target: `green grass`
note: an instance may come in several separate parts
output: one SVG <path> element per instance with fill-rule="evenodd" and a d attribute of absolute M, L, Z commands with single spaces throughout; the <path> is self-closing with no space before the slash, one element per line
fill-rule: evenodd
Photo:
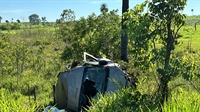
<path fill-rule="evenodd" d="M 194 26 L 195 23 L 199 21 L 200 21 L 200 16 L 198 15 L 199 16 L 196 15 L 194 16 L 187 16 L 185 19 L 187 25 Z"/>
<path fill-rule="evenodd" d="M 12 68 L 11 72 L 4 74 L 3 75 L 1 70 L 0 78 L 1 82 L 0 83 L 0 112 L 12 112 L 10 111 L 31 112 L 36 111 L 40 107 L 47 106 L 49 102 L 53 100 L 52 91 L 52 85 L 56 83 L 57 77 L 58 72 L 65 70 L 65 65 L 66 63 L 60 60 L 60 56 L 66 44 L 63 41 L 63 40 L 56 36 L 54 27 L 44 27 L 40 25 L 39 27 L 33 25 L 33 29 L 26 28 L 26 26 L 22 26 L 22 30 L 0 31 L 0 35 L 2 33 L 10 38 L 9 47 L 4 49 L 8 51 L 6 56 L 10 57 L 5 59 L 8 63 L 7 69 Z M 94 101 L 93 106 L 89 111 L 92 112 L 113 112 L 120 111 L 127 112 L 142 111 L 146 112 L 151 111 L 157 111 L 156 105 L 151 98 L 153 93 L 155 89 L 155 82 L 150 79 L 145 82 L 140 83 L 138 91 L 130 89 L 123 89 L 117 93 L 105 95 Z M 192 112 L 199 111 L 200 97 L 199 93 L 192 89 L 179 88 L 171 92 L 172 96 L 170 97 L 168 102 L 162 107 L 165 112 L 174 112 L 185 111 Z M 195 53 L 199 53 L 200 49 L 200 25 L 197 26 L 197 31 L 194 31 L 194 27 L 192 24 L 183 27 L 180 31 L 180 34 L 184 36 L 178 40 L 180 40 L 180 44 L 176 46 L 175 52 L 180 53 L 183 55 L 187 52 Z M 27 50 L 27 54 L 22 57 L 19 55 L 19 62 L 20 63 L 16 64 L 16 58 L 13 56 L 18 53 L 23 55 L 22 48 L 17 52 L 17 48 L 19 48 L 24 45 Z M 32 90 L 34 86 L 37 86 L 37 99 L 35 104 L 34 101 L 33 94 L 28 94 Z M 23 60 L 25 56 L 26 61 L 23 66 Z M 23 67 L 24 71 L 18 71 L 22 69 Z M 179 82 L 183 80 L 181 80 L 175 80 Z M 28 84 L 30 88 L 28 89 Z M 24 44 L 20 43 L 24 42 Z"/>
<path fill-rule="evenodd" d="M 163 107 L 163 112 L 199 112 L 200 110 L 200 93 L 199 93 L 196 91 L 189 89 L 191 90 L 187 90 L 183 88 L 178 88 L 178 90 L 177 91 L 173 91 L 172 94 L 172 95 L 169 100 Z"/>
<path fill-rule="evenodd" d="M 13 112 L 17 111 L 22 112 L 33 112 L 38 110 L 49 104 L 53 101 L 53 96 L 52 91 L 53 93 L 52 85 L 56 84 L 57 78 L 57 74 L 61 71 L 65 71 L 65 63 L 61 62 L 60 55 L 65 45 L 62 40 L 58 39 L 55 35 L 55 27 L 43 27 L 39 28 L 29 29 L 13 30 L 9 31 L 11 32 L 5 31 L 0 31 L 0 39 L 2 40 L 5 34 L 5 40 L 9 40 L 5 42 L 6 47 L 1 47 L 5 44 L 0 43 L 0 55 L 1 60 L 4 60 L 1 66 L 0 75 L 0 89 L 3 88 L 0 92 L 1 95 L 0 100 L 0 112 Z M 33 88 L 36 87 L 36 102 L 34 102 Z M 9 71 L 3 71 L 2 67 Z M 1 55 L 2 51 L 5 55 Z"/>
<path fill-rule="evenodd" d="M 199 53 L 200 49 L 199 41 L 200 39 L 200 25 L 198 25 L 197 28 L 196 32 L 194 29 L 194 26 L 185 26 L 181 28 L 180 33 L 183 36 L 177 40 L 179 40 L 179 44 L 175 47 L 175 52 L 177 53 L 181 53 L 183 54 L 188 52 L 189 53 Z"/>
<path fill-rule="evenodd" d="M 89 112 L 135 112 L 157 112 L 158 110 L 157 106 L 156 108 L 156 103 L 151 101 L 153 100 L 150 98 L 154 96 L 150 96 L 143 94 L 143 95 L 138 92 L 137 92 L 134 90 L 129 88 L 127 89 L 123 89 L 117 92 L 112 94 L 108 94 L 104 96 L 100 95 L 99 99 L 95 99 L 92 104 L 92 107 L 87 110 Z M 171 92 L 171 96 L 169 97 L 168 102 L 164 104 L 163 108 L 163 112 L 199 112 L 200 110 L 200 97 L 199 93 L 191 89 L 189 91 L 181 87 L 180 87 L 173 91 Z"/>
<path fill-rule="evenodd" d="M 3 89 L 0 89 L 0 112 L 33 112 L 38 109 L 35 103 L 34 102 L 30 102 L 28 98 L 29 97 L 25 97 L 20 94 L 21 93 L 15 92 L 11 93 L 7 90 Z"/>

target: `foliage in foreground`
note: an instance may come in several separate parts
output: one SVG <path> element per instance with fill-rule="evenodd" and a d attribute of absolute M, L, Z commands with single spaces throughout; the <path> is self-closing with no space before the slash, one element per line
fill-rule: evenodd
<path fill-rule="evenodd" d="M 156 110 L 156 104 L 152 104 L 152 101 L 150 97 L 146 94 L 142 94 L 138 91 L 136 91 L 130 88 L 126 88 L 128 89 L 123 89 L 115 93 L 109 94 L 107 94 L 103 96 L 102 95 L 98 98 L 100 99 L 94 100 L 92 103 L 92 107 L 87 111 L 92 112 L 102 112 L 107 111 L 114 112 L 121 111 L 125 112 L 136 111 L 147 111 L 151 109 Z M 151 107 L 151 108 L 149 107 L 150 105 Z"/>
<path fill-rule="evenodd" d="M 128 89 L 123 89 L 115 93 L 104 95 L 105 96 L 101 95 L 100 96 L 98 99 L 94 99 L 92 102 L 92 106 L 86 111 L 91 112 L 138 112 L 155 112 L 159 111 L 159 108 L 157 108 L 158 103 L 154 102 L 154 96 L 143 94 L 138 91 L 132 90 L 134 89 L 126 88 Z M 172 95 L 169 97 L 168 102 L 164 104 L 163 108 L 163 112 L 180 112 L 178 111 L 185 112 L 198 112 L 200 109 L 200 98 L 199 93 L 195 92 L 196 91 L 191 92 L 192 90 L 189 91 L 181 87 L 171 92 Z"/>
<path fill-rule="evenodd" d="M 169 102 L 165 103 L 163 107 L 163 112 L 199 112 L 200 110 L 200 97 L 199 93 L 191 89 L 188 90 L 184 88 L 178 88 L 177 91 L 173 91 L 171 94 L 173 95 L 169 98 Z"/>
<path fill-rule="evenodd" d="M 22 97 L 22 95 L 21 94 L 17 92 L 11 93 L 7 90 L 5 89 L 0 89 L 0 111 L 3 112 L 20 112 L 18 111 L 23 112 L 34 112 L 37 108 L 36 104 L 33 103 L 35 102 L 30 102 L 28 98 L 29 97 Z"/>

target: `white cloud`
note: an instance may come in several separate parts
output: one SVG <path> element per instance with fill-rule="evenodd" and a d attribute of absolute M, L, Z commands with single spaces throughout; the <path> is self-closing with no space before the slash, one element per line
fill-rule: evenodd
<path fill-rule="evenodd" d="M 1 13 L 21 13 L 29 11 L 27 10 L 5 10 L 1 11 Z"/>
<path fill-rule="evenodd" d="M 91 4 L 99 4 L 105 1 L 92 1 Z"/>

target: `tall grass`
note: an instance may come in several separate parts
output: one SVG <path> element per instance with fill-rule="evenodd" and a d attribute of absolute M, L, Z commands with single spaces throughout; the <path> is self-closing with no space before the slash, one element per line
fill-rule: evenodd
<path fill-rule="evenodd" d="M 40 107 L 48 105 L 52 102 L 53 98 L 52 91 L 53 93 L 52 85 L 54 85 L 57 79 L 57 75 L 59 71 L 63 70 L 65 67 L 61 61 L 60 56 L 60 52 L 62 52 L 62 48 L 64 45 L 61 40 L 56 39 L 54 35 L 53 26 L 49 30 L 47 26 L 43 28 L 25 29 L 17 30 L 13 30 L 13 32 L 5 32 L 0 30 L 0 39 L 2 39 L 3 34 L 11 40 L 3 42 L 8 46 L 2 48 L 1 50 L 4 53 L 5 57 L 2 57 L 1 52 L 0 53 L 1 60 L 0 64 L 1 65 L 0 72 L 0 112 L 32 112 L 36 111 Z M 3 66 L 5 69 L 14 68 L 9 72 L 2 72 Z M 34 101 L 34 94 L 36 97 L 36 101 Z M 2 62 L 8 62 L 6 63 L 1 63 Z M 36 87 L 36 92 L 34 91 Z"/>
<path fill-rule="evenodd" d="M 139 93 L 139 92 L 129 88 L 127 89 L 122 89 L 122 90 L 112 94 L 108 94 L 104 96 L 102 95 L 97 99 L 95 99 L 92 103 L 92 107 L 91 107 L 86 111 L 91 112 L 155 112 L 160 111 L 158 110 L 156 102 L 151 102 L 154 101 L 150 98 L 154 97 L 149 95 L 143 94 L 143 95 Z M 166 104 L 166 101 L 163 107 L 163 112 L 199 112 L 200 110 L 200 94 L 197 92 L 191 90 L 187 91 L 187 90 L 180 87 L 179 86 L 178 90 L 174 91 L 171 92 L 171 96 Z"/>
<path fill-rule="evenodd" d="M 133 105 L 131 104 L 134 102 L 130 100 L 134 100 L 130 97 L 134 96 L 132 94 L 132 92 L 130 92 L 130 89 L 122 89 L 122 90 L 115 93 L 109 93 L 103 96 L 104 95 L 101 95 L 96 99 L 92 101 L 92 107 L 89 108 L 88 112 L 115 112 L 117 111 L 122 112 L 120 111 L 126 112 L 124 111 L 132 110 Z"/>
<path fill-rule="evenodd" d="M 131 88 L 126 88 L 128 89 L 122 89 L 114 93 L 110 94 L 106 94 L 105 96 L 101 95 L 100 96 L 98 99 L 94 99 L 92 102 L 92 106 L 86 111 L 91 112 L 136 112 L 134 111 L 139 112 L 156 111 L 157 109 L 156 104 L 151 102 L 151 98 L 150 96 L 146 94 L 142 94 L 138 91 L 135 91 L 135 90 Z"/>
<path fill-rule="evenodd" d="M 34 102 L 29 102 L 28 98 L 26 99 L 25 97 L 21 97 L 23 96 L 19 93 L 15 92 L 16 93 L 11 93 L 5 89 L 0 89 L 0 112 L 34 112 L 37 108 L 36 104 L 32 103 Z"/>
<path fill-rule="evenodd" d="M 171 98 L 170 97 L 169 102 L 165 103 L 165 105 L 163 107 L 163 112 L 199 112 L 200 110 L 200 94 L 198 92 L 190 90 L 191 91 L 188 91 L 182 88 L 178 88 L 178 90 L 173 92 Z"/>

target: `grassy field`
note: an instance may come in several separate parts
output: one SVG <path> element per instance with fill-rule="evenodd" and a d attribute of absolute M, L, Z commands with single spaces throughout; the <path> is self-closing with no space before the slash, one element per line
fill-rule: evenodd
<path fill-rule="evenodd" d="M 61 60 L 60 58 L 66 44 L 63 39 L 58 36 L 56 32 L 57 28 L 50 26 L 28 26 L 22 25 L 20 30 L 0 31 L 0 58 L 2 63 L 0 63 L 1 67 L 0 72 L 0 112 L 29 112 L 38 111 L 42 109 L 53 101 L 53 94 L 52 86 L 56 83 L 57 79 L 57 75 L 60 71 L 64 71 L 66 64 L 72 64 L 68 63 L 70 59 L 66 61 Z M 100 96 L 100 99 L 96 100 L 93 107 L 88 111 L 95 112 L 102 112 L 107 111 L 111 112 L 116 111 L 132 112 L 137 111 L 157 111 L 153 104 L 150 100 L 152 93 L 155 89 L 155 82 L 150 79 L 146 79 L 145 77 L 141 77 L 141 82 L 138 86 L 138 90 L 130 89 L 124 89 L 114 94 L 104 96 Z M 200 95 L 199 91 L 200 87 L 199 83 L 199 79 L 194 81 L 195 87 L 193 87 L 190 83 L 186 83 L 182 78 L 177 78 L 170 83 L 171 94 L 172 94 L 168 101 L 163 107 L 164 112 L 196 112 L 200 111 Z M 200 52 L 200 25 L 197 25 L 196 32 L 194 29 L 194 21 L 200 20 L 200 18 L 196 17 L 189 17 L 187 20 L 189 23 L 180 30 L 180 34 L 184 36 L 179 39 L 180 43 L 176 48 L 175 52 L 183 55 L 187 53 L 191 54 L 200 55 L 199 50 Z M 180 84 L 184 85 L 179 87 L 179 86 L 175 89 L 171 89 L 175 86 Z M 142 100 L 143 97 L 148 99 Z M 198 19 L 191 19 L 196 18 Z"/>
<path fill-rule="evenodd" d="M 180 40 L 180 44 L 178 45 L 176 49 L 178 50 L 176 51 L 180 51 L 188 49 L 189 50 L 192 52 L 196 52 L 200 51 L 199 43 L 200 35 L 200 31 L 199 33 L 200 29 L 200 25 L 198 25 L 196 29 L 197 29 L 195 32 L 195 28 L 192 24 L 192 26 L 187 26 L 183 27 L 180 31 L 180 34 L 184 36 L 178 40 Z"/>
<path fill-rule="evenodd" d="M 62 40 L 57 37 L 55 33 L 55 27 L 37 27 L 33 26 L 33 28 L 29 28 L 23 27 L 19 30 L 4 31 L 0 31 L 0 45 L 1 47 L 0 52 L 0 56 L 1 60 L 5 60 L 1 66 L 0 75 L 0 83 L 1 95 L 0 100 L 1 98 L 0 106 L 1 112 L 19 111 L 22 112 L 32 112 L 39 109 L 43 108 L 51 102 L 53 101 L 53 91 L 52 86 L 56 83 L 57 79 L 57 75 L 60 71 L 64 71 L 66 63 L 61 60 L 60 57 L 65 45 Z"/>

